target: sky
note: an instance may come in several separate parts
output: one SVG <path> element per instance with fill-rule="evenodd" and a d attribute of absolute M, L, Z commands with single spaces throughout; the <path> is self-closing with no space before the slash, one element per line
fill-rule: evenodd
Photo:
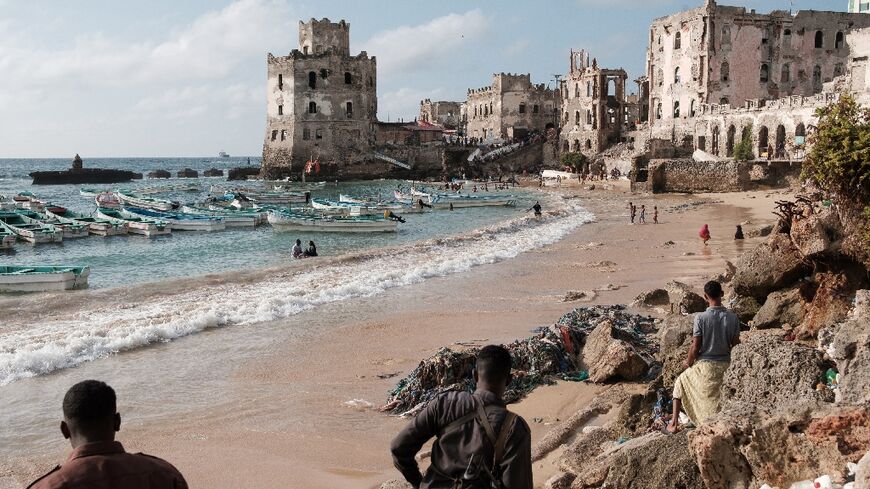
<path fill-rule="evenodd" d="M 222 150 L 234 155 L 260 155 L 264 136 L 266 53 L 283 55 L 298 47 L 298 21 L 313 18 L 345 19 L 350 25 L 352 55 L 364 50 L 377 59 L 379 120 L 414 120 L 421 99 L 464 100 L 467 89 L 487 86 L 496 72 L 531 73 L 533 82 L 553 84 L 553 75 L 567 71 L 570 49 L 586 49 L 603 67 L 627 69 L 631 81 L 643 73 L 648 28 L 652 19 L 701 5 L 703 0 L 443 0 L 423 2 L 412 0 L 147 0 L 0 0 L 0 158 L 86 157 L 135 156 L 213 156 Z M 763 12 L 779 9 L 846 10 L 847 0 L 720 0 L 720 4 L 742 5 Z"/>

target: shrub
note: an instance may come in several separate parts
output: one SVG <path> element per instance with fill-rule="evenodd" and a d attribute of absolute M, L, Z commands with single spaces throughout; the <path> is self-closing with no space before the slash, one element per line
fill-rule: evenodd
<path fill-rule="evenodd" d="M 749 161 L 754 159 L 754 156 L 752 144 L 752 125 L 748 125 L 742 132 L 741 139 L 734 148 L 734 158 L 738 161 Z"/>
<path fill-rule="evenodd" d="M 586 165 L 589 159 L 583 153 L 579 152 L 567 152 L 562 155 L 561 160 L 562 165 L 572 168 L 576 172 L 580 172 Z"/>

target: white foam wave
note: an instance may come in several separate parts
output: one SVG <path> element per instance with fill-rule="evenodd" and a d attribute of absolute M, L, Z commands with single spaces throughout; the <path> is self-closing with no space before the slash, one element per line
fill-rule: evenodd
<path fill-rule="evenodd" d="M 525 251 L 553 243 L 583 224 L 594 220 L 594 216 L 575 204 L 568 202 L 563 210 L 551 213 L 542 219 L 523 217 L 454 237 L 432 239 L 384 252 L 374 251 L 286 277 L 264 279 L 253 283 L 202 286 L 149 302 L 90 310 L 85 309 L 71 317 L 42 322 L 37 326 L 13 329 L 11 333 L 0 334 L 0 385 L 70 367 L 105 356 L 163 341 L 167 341 L 214 327 L 262 322 L 285 318 L 322 305 L 351 298 L 371 297 L 391 288 L 417 283 L 429 278 L 467 271 L 473 267 L 513 258 Z"/>

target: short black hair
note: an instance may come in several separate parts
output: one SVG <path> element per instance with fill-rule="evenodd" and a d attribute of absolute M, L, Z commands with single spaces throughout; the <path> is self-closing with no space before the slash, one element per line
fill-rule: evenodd
<path fill-rule="evenodd" d="M 717 281 L 710 281 L 705 284 L 704 288 L 704 292 L 712 299 L 718 299 L 723 296 L 723 292 L 721 284 Z"/>
<path fill-rule="evenodd" d="M 476 367 L 479 375 L 493 381 L 506 379 L 510 374 L 512 366 L 512 359 L 509 351 L 502 346 L 494 345 L 487 345 L 481 349 L 477 356 Z"/>
<path fill-rule="evenodd" d="M 78 422 L 86 424 L 113 416 L 117 412 L 116 397 L 115 391 L 104 382 L 96 380 L 86 380 L 73 385 L 65 394 L 63 402 L 63 412 L 65 420 Z"/>

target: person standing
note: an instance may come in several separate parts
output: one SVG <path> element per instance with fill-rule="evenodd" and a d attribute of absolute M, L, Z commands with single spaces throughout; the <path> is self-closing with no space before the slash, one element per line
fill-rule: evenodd
<path fill-rule="evenodd" d="M 654 210 L 653 219 L 654 224 L 658 224 L 658 213 L 657 206 L 654 206 Z"/>
<path fill-rule="evenodd" d="M 502 346 L 488 345 L 481 349 L 477 357 L 473 376 L 476 386 L 475 392 L 451 391 L 437 395 L 394 439 L 390 449 L 395 466 L 413 487 L 423 489 L 469 487 L 501 487 L 507 489 L 533 489 L 530 428 L 523 418 L 508 411 L 502 397 L 511 380 L 511 354 Z M 426 442 L 436 437 L 431 450 L 431 463 L 425 474 L 421 474 L 415 456 Z"/>
<path fill-rule="evenodd" d="M 641 223 L 645 223 L 645 205 L 641 205 L 641 208 L 639 218 L 639 222 Z"/>
<path fill-rule="evenodd" d="M 635 221 L 636 211 L 636 206 L 631 202 L 629 203 L 630 209 L 630 221 L 633 225 Z"/>
<path fill-rule="evenodd" d="M 526 211 L 533 210 L 534 210 L 534 215 L 539 218 L 542 214 L 542 208 L 539 202 L 540 201 L 536 201 L 534 205 Z"/>
<path fill-rule="evenodd" d="M 707 224 L 704 224 L 700 230 L 699 231 L 699 236 L 700 238 L 703 242 L 706 247 L 708 241 L 711 239 L 711 235 Z"/>
<path fill-rule="evenodd" d="M 673 394 L 673 407 L 672 418 L 666 429 L 670 432 L 675 432 L 679 427 L 679 415 L 682 408 L 690 420 L 697 426 L 718 412 L 720 405 L 719 393 L 724 375 L 730 363 L 732 349 L 740 342 L 738 316 L 722 306 L 723 291 L 720 282 L 711 281 L 704 285 L 704 295 L 709 307 L 695 317 L 693 327 L 693 339 L 684 365 L 687 369 L 680 374 L 675 383 Z"/>
<path fill-rule="evenodd" d="M 115 390 L 103 382 L 95 380 L 86 380 L 73 385 L 66 393 L 62 403 L 63 417 L 60 426 L 61 434 L 69 440 L 73 449 L 62 466 L 58 466 L 29 485 L 27 489 L 74 489 L 87 488 L 110 489 L 187 489 L 187 484 L 181 473 L 169 463 L 159 458 L 140 453 L 127 453 L 120 442 L 115 441 L 115 433 L 120 431 L 121 418 L 117 410 Z"/>

